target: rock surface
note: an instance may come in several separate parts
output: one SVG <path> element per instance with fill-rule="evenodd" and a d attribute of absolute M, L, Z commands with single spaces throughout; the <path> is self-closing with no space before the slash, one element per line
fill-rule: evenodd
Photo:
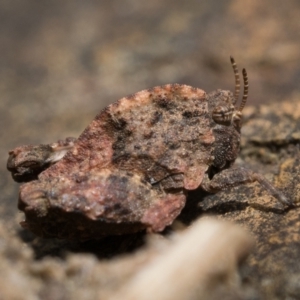
<path fill-rule="evenodd" d="M 114 1 L 92 1 L 83 2 L 65 1 L 38 2 L 34 1 L 2 1 L 0 5 L 0 43 L 1 47 L 0 72 L 1 159 L 0 255 L 1 263 L 0 299 L 95 299 L 100 295 L 106 299 L 111 296 L 144 268 L 150 260 L 172 244 L 171 233 L 180 231 L 198 218 L 208 215 L 235 222 L 250 232 L 256 241 L 255 247 L 239 272 L 242 290 L 234 289 L 222 298 L 235 299 L 300 299 L 300 225 L 299 208 L 295 208 L 282 212 L 280 205 L 257 184 L 241 186 L 230 191 L 209 195 L 198 191 L 191 193 L 188 205 L 173 226 L 161 235 L 150 239 L 142 234 L 119 237 L 109 237 L 100 241 L 81 244 L 54 240 L 43 240 L 20 228 L 18 224 L 23 218 L 17 211 L 18 186 L 13 182 L 5 168 L 8 150 L 22 144 L 47 143 L 69 136 L 77 136 L 104 106 L 128 94 L 157 85 L 176 82 L 192 85 L 210 91 L 220 88 L 233 89 L 234 84 L 228 56 L 233 55 L 240 67 L 245 66 L 249 74 L 250 90 L 249 103 L 273 103 L 255 107 L 246 107 L 241 156 L 236 163 L 248 167 L 263 174 L 295 202 L 299 202 L 299 141 L 300 137 L 299 46 L 299 1 L 232 1 L 227 3 L 190 1 L 184 4 L 174 1 L 152 1 L 143 5 L 138 0 Z M 166 283 L 171 290 L 176 282 Z M 181 271 L 176 280 L 181 280 Z"/>

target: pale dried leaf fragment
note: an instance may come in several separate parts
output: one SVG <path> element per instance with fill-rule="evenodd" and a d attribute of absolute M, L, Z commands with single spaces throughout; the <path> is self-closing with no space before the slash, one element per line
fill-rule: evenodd
<path fill-rule="evenodd" d="M 237 269 L 239 262 L 249 254 L 254 244 L 253 240 L 249 234 L 239 227 L 235 225 L 210 218 L 206 218 L 196 222 L 188 229 L 177 237 L 171 245 L 165 249 L 165 251 L 156 257 L 137 274 L 109 300 L 121 299 L 126 300 L 150 300 L 154 299 L 165 300 L 175 300 L 212 299 L 220 287 L 226 290 L 239 289 L 241 285 L 241 281 Z"/>

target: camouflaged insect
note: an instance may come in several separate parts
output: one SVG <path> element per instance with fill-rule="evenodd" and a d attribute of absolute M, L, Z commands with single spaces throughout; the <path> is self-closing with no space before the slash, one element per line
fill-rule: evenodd
<path fill-rule="evenodd" d="M 101 111 L 77 140 L 71 138 L 50 145 L 26 146 L 18 147 L 10 152 L 7 166 L 16 181 L 34 180 L 20 186 L 19 209 L 25 213 L 26 219 L 21 225 L 42 237 L 52 237 L 81 240 L 98 238 L 102 236 L 131 233 L 146 229 L 155 232 L 161 231 L 177 217 L 185 205 L 187 193 L 200 187 L 209 192 L 214 192 L 248 182 L 258 181 L 274 196 L 284 204 L 289 205 L 289 201 L 260 175 L 249 170 L 232 166 L 239 152 L 242 111 L 246 103 L 248 91 L 247 71 L 243 70 L 244 90 L 243 98 L 239 107 L 235 106 L 239 98 L 240 82 L 236 64 L 231 57 L 236 83 L 235 96 L 229 91 L 217 90 L 208 94 L 200 89 L 185 85 L 171 84 L 141 91 L 131 96 L 123 98 Z"/>

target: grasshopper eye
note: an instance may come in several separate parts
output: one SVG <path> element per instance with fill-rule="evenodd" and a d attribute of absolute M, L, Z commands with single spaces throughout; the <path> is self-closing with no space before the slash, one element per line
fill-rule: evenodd
<path fill-rule="evenodd" d="M 212 113 L 212 117 L 214 121 L 218 124 L 225 125 L 230 125 L 231 123 L 234 108 L 233 107 L 223 106 L 219 106 L 215 107 Z"/>

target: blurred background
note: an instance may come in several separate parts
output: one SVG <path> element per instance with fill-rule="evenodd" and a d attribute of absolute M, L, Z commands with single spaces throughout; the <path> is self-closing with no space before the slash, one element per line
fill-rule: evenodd
<path fill-rule="evenodd" d="M 53 142 L 67 136 L 78 136 L 99 111 L 108 104 L 126 95 L 157 85 L 169 83 L 183 83 L 201 88 L 208 92 L 218 88 L 234 90 L 234 78 L 229 59 L 231 54 L 236 60 L 240 69 L 247 68 L 250 84 L 249 105 L 278 101 L 279 110 L 281 101 L 295 96 L 300 91 L 300 0 L 236 0 L 226 1 L 212 0 L 208 1 L 192 0 L 185 1 L 165 0 L 142 1 L 138 0 L 95 0 L 75 1 L 1 0 L 0 5 L 0 130 L 2 146 L 0 152 L 2 203 L 0 213 L 4 220 L 16 215 L 17 187 L 6 170 L 7 151 L 21 144 Z"/>

